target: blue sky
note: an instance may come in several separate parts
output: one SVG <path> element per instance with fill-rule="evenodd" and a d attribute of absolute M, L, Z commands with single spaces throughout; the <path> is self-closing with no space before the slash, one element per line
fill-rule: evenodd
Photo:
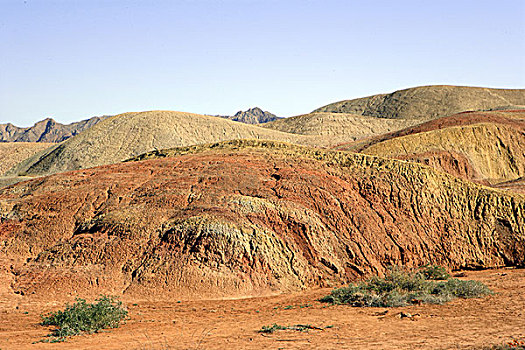
<path fill-rule="evenodd" d="M 97 115 L 156 109 L 165 109 L 207 114 L 230 114 L 256 105 L 284 117 L 306 113 L 331 102 L 422 85 L 446 84 L 512 88 L 525 88 L 525 0 L 388 1 L 306 1 L 208 0 L 179 1 L 45 0 L 0 0 L 0 123 L 11 122 L 20 126 L 28 126 L 49 115 L 64 124 Z"/>

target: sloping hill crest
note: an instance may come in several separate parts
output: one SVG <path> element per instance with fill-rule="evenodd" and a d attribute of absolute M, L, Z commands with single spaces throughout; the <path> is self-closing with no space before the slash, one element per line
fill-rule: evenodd
<path fill-rule="evenodd" d="M 426 120 L 446 116 L 465 111 L 476 111 L 500 108 L 512 108 L 507 106 L 525 105 L 525 89 L 499 89 L 475 87 L 438 85 L 409 88 L 388 94 L 382 94 L 356 99 L 337 102 L 318 108 L 313 112 L 351 113 L 380 118 L 405 119 L 421 119 Z"/>

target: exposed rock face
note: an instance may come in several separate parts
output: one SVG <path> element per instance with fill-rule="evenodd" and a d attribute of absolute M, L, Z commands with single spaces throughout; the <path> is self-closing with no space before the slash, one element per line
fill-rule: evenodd
<path fill-rule="evenodd" d="M 450 86 L 424 86 L 401 90 L 388 94 L 384 94 L 333 103 L 315 110 L 314 112 L 352 113 L 382 118 L 421 119 L 426 120 L 451 115 L 458 112 L 486 110 L 497 108 L 507 108 L 507 106 L 525 105 L 525 89 L 496 89 L 472 87 Z"/>
<path fill-rule="evenodd" d="M 462 113 L 447 117 L 436 119 L 420 125 L 360 142 L 339 146 L 339 149 L 348 149 L 369 154 L 421 162 L 460 177 L 486 184 L 494 184 L 513 180 L 525 176 L 525 109 L 493 112 L 474 112 Z"/>
<path fill-rule="evenodd" d="M 473 167 L 470 162 L 463 154 L 449 151 L 427 151 L 429 152 L 415 153 L 403 155 L 398 155 L 392 158 L 403 160 L 411 161 L 427 165 L 437 170 L 442 171 L 463 179 L 489 185 L 489 182 L 484 179 Z"/>
<path fill-rule="evenodd" d="M 254 107 L 245 111 L 241 111 L 237 112 L 234 116 L 217 116 L 219 117 L 231 120 L 248 124 L 258 124 L 265 123 L 277 120 L 282 118 L 278 117 L 275 115 L 267 111 L 264 111 L 258 107 Z"/>
<path fill-rule="evenodd" d="M 525 265 L 525 198 L 476 185 L 416 164 L 350 153 L 330 152 L 267 142 L 235 141 L 209 147 L 197 146 L 149 155 L 158 159 L 124 163 L 58 174 L 25 182 L 0 190 L 0 257 L 11 269 L 12 291 L 25 295 L 125 293 L 138 297 L 169 298 L 209 298 L 260 295 L 317 286 L 336 285 L 370 273 L 382 272 L 386 266 L 394 264 L 416 265 L 436 262 L 451 268 Z"/>
<path fill-rule="evenodd" d="M 65 125 L 60 123 L 58 123 L 51 118 L 47 118 L 36 123 L 33 127 L 22 128 L 15 126 L 10 123 L 4 124 L 0 124 L 0 142 L 35 142 L 58 143 L 76 135 L 108 117 L 106 115 L 101 117 L 93 117 L 89 119 Z"/>

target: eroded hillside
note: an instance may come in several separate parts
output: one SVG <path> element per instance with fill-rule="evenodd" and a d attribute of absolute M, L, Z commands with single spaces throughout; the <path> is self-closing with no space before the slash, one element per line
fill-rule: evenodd
<path fill-rule="evenodd" d="M 514 180 L 524 176 L 525 172 L 525 110 L 511 110 L 505 111 L 460 113 L 452 116 L 436 119 L 423 124 L 358 142 L 341 145 L 337 149 L 348 149 L 369 154 L 419 162 L 463 178 L 487 184 L 494 184 Z"/>
<path fill-rule="evenodd" d="M 436 263 L 452 268 L 512 266 L 525 264 L 525 198 L 470 183 L 416 164 L 358 154 L 325 151 L 273 142 L 235 141 L 224 143 L 154 152 L 136 161 L 58 174 L 25 182 L 0 190 L 0 249 L 9 293 L 53 297 L 70 292 L 95 295 L 108 292 L 140 297 L 189 299 L 250 296 L 297 290 L 309 287 L 337 285 L 371 273 L 382 272 L 387 265 Z"/>
<path fill-rule="evenodd" d="M 11 168 L 31 156 L 52 146 L 54 143 L 32 142 L 0 142 L 0 176 L 2 175 Z"/>
<path fill-rule="evenodd" d="M 26 179 L 25 177 L 13 176 L 4 176 L 7 171 L 29 157 L 42 152 L 55 144 L 51 143 L 37 142 L 0 142 L 0 187 L 6 186 Z"/>

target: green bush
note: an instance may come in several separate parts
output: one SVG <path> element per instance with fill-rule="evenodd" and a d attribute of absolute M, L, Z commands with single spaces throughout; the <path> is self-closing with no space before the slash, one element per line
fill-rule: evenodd
<path fill-rule="evenodd" d="M 445 268 L 437 265 L 425 265 L 421 267 L 420 266 L 419 270 L 425 277 L 426 279 L 431 280 L 447 280 L 450 278 L 450 274 L 447 272 Z"/>
<path fill-rule="evenodd" d="M 51 339 L 45 342 L 54 342 L 65 341 L 67 337 L 85 333 L 93 333 L 98 332 L 103 329 L 119 327 L 120 323 L 127 317 L 128 311 L 122 307 L 122 302 L 118 301 L 116 297 L 104 296 L 104 295 L 97 299 L 95 303 L 88 303 L 83 299 L 76 299 L 76 303 L 71 305 L 67 304 L 65 310 L 50 313 L 42 316 L 42 325 L 47 326 L 55 326 L 57 327 L 52 333 L 48 335 Z"/>
<path fill-rule="evenodd" d="M 260 333 L 273 333 L 277 330 L 285 330 L 289 328 L 286 326 L 279 325 L 275 323 L 269 326 L 262 326 L 261 330 L 257 331 Z"/>
<path fill-rule="evenodd" d="M 442 304 L 455 298 L 467 298 L 478 297 L 492 294 L 491 290 L 479 281 L 464 281 L 456 279 L 451 279 L 437 282 L 433 280 L 433 276 L 429 276 L 420 270 L 414 271 L 395 267 L 390 269 L 383 278 L 375 276 L 364 282 L 350 285 L 346 287 L 333 290 L 330 295 L 323 297 L 319 301 L 337 304 L 347 304 L 362 307 L 392 307 L 403 306 L 413 303 L 423 303 Z"/>
<path fill-rule="evenodd" d="M 334 327 L 331 325 L 325 327 L 321 327 L 313 326 L 309 324 L 300 324 L 284 326 L 273 323 L 272 325 L 268 326 L 264 326 L 257 332 L 262 333 L 273 333 L 278 330 L 291 330 L 298 331 L 319 330 L 323 330 Z"/>

